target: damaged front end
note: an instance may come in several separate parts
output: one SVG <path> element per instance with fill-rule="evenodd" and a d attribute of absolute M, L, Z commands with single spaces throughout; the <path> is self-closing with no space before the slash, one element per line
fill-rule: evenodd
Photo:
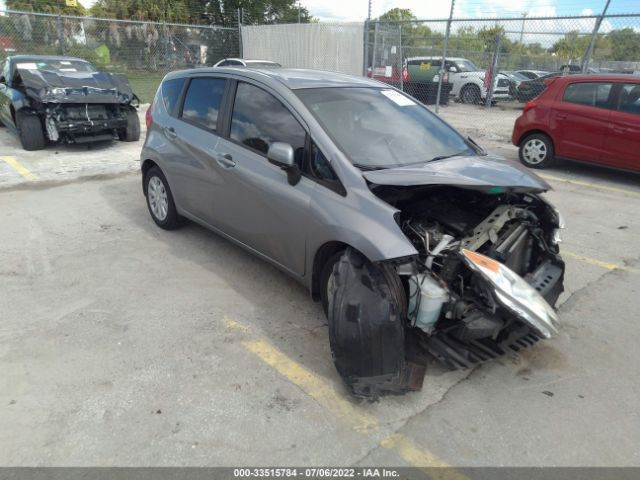
<path fill-rule="evenodd" d="M 128 124 L 128 118 L 138 105 L 138 100 L 132 90 L 127 77 L 123 75 L 99 72 L 70 72 L 63 74 L 58 72 L 29 69 L 20 69 L 18 78 L 21 89 L 29 100 L 31 109 L 42 118 L 47 138 L 52 142 L 81 143 L 121 138 L 125 135 Z"/>
<path fill-rule="evenodd" d="M 372 356 L 386 359 L 383 368 L 371 369 L 372 376 L 355 374 L 343 375 L 354 395 L 369 397 L 420 389 L 427 361 L 426 352 L 452 368 L 467 368 L 511 352 L 517 352 L 557 333 L 557 319 L 553 307 L 563 290 L 564 264 L 559 254 L 559 229 L 564 226 L 560 214 L 539 194 L 549 188 L 543 181 L 504 162 L 484 165 L 512 175 L 492 182 L 486 169 L 483 181 L 452 174 L 455 168 L 446 173 L 448 165 L 444 162 L 437 178 L 422 170 L 411 173 L 398 169 L 364 172 L 373 193 L 397 209 L 396 220 L 402 231 L 418 251 L 417 255 L 382 262 L 375 267 L 386 271 L 392 269 L 402 286 L 402 295 L 370 295 L 361 303 L 353 295 L 339 304 L 333 303 L 330 322 L 345 327 L 349 310 L 361 333 L 363 321 L 378 315 L 386 320 L 387 332 L 368 330 L 368 347 L 387 350 Z M 395 312 L 402 322 L 402 347 L 393 354 L 388 339 L 398 335 L 398 321 L 389 316 L 388 311 Z M 361 314 L 364 303 L 369 304 L 368 318 Z M 481 169 L 475 169 L 475 179 L 483 178 Z M 371 275 L 365 283 L 376 283 Z M 370 308 L 375 298 L 378 304 Z"/>

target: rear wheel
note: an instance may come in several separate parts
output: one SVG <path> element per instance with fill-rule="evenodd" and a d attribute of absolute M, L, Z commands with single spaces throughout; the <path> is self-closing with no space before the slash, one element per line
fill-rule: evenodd
<path fill-rule="evenodd" d="M 131 109 L 127 111 L 127 125 L 126 129 L 120 130 L 118 133 L 119 139 L 123 141 L 130 142 L 138 141 L 140 137 L 140 121 L 136 110 Z"/>
<path fill-rule="evenodd" d="M 480 88 L 476 85 L 466 85 L 462 90 L 460 96 L 462 103 L 469 104 L 473 104 L 478 103 L 481 99 L 481 93 Z"/>
<path fill-rule="evenodd" d="M 519 160 L 525 165 L 531 168 L 545 168 L 552 165 L 555 161 L 553 144 L 551 140 L 547 135 L 541 133 L 537 133 L 528 136 L 520 143 L 519 150 Z"/>
<path fill-rule="evenodd" d="M 20 140 L 23 148 L 28 151 L 34 151 L 44 149 L 46 145 L 46 141 L 40 120 L 37 115 L 19 111 L 16 114 L 16 124 L 18 131 Z"/>
<path fill-rule="evenodd" d="M 162 171 L 156 165 L 148 170 L 145 176 L 145 191 L 148 208 L 154 222 L 160 227 L 167 230 L 171 230 L 177 228 L 181 225 L 181 217 L 178 215 L 169 185 Z"/>

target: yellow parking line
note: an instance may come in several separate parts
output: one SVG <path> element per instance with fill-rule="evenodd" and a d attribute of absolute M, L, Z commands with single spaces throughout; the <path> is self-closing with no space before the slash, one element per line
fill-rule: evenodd
<path fill-rule="evenodd" d="M 634 273 L 640 273 L 640 269 L 637 269 L 614 263 L 604 261 L 586 256 L 562 249 L 560 254 L 596 266 L 608 270 L 623 270 L 628 271 Z"/>
<path fill-rule="evenodd" d="M 447 464 L 427 450 L 418 448 L 412 441 L 403 435 L 398 433 L 394 433 L 380 442 L 381 446 L 388 449 L 393 449 L 397 451 L 401 457 L 409 463 L 415 466 L 425 468 L 438 468 L 438 470 L 428 470 L 429 477 L 433 479 L 454 480 L 465 480 L 468 478 L 454 470 Z"/>
<path fill-rule="evenodd" d="M 2 156 L 0 159 L 9 165 L 15 170 L 24 178 L 31 181 L 35 180 L 35 176 L 25 167 L 12 156 Z"/>
<path fill-rule="evenodd" d="M 324 407 L 330 411 L 342 422 L 349 423 L 356 431 L 364 433 L 372 433 L 378 430 L 378 422 L 376 418 L 365 412 L 361 411 L 341 394 L 331 385 L 296 362 L 290 359 L 284 354 L 265 341 L 261 340 L 245 341 L 243 345 L 267 364 L 273 368 L 290 381 L 299 387 Z"/>
<path fill-rule="evenodd" d="M 607 186 L 585 181 L 571 179 L 544 174 L 537 174 L 546 180 L 561 182 L 571 184 L 578 186 L 612 192 L 619 193 L 626 195 L 635 196 L 640 196 L 640 192 L 614 187 Z"/>
<path fill-rule="evenodd" d="M 319 404 L 336 416 L 340 422 L 348 423 L 355 431 L 362 433 L 373 433 L 379 430 L 379 422 L 377 418 L 364 411 L 344 397 L 342 393 L 335 389 L 332 385 L 288 357 L 268 342 L 260 340 L 243 341 L 245 348 L 256 355 L 288 380 L 299 387 Z M 428 471 L 431 477 L 440 479 L 465 480 L 466 477 L 452 469 L 447 463 L 425 448 L 418 446 L 402 434 L 395 433 L 379 441 L 381 447 L 394 450 L 408 463 L 419 468 L 439 468 L 436 472 Z M 236 325 L 230 324 L 227 320 L 227 328 L 237 329 Z"/>

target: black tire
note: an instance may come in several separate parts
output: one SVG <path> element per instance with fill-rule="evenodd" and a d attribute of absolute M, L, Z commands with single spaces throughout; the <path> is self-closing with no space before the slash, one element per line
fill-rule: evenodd
<path fill-rule="evenodd" d="M 547 135 L 539 133 L 526 136 L 520 143 L 519 148 L 519 158 L 522 164 L 528 167 L 542 169 L 552 165 L 556 162 L 553 143 Z"/>
<path fill-rule="evenodd" d="M 405 341 L 406 295 L 400 279 L 395 270 L 386 264 L 375 265 L 354 249 L 348 248 L 340 256 L 339 260 L 333 264 L 333 268 L 326 285 L 330 345 L 335 365 L 350 391 L 356 396 L 376 399 L 381 395 L 389 393 L 399 394 L 421 388 L 424 369 L 406 361 Z"/>
<path fill-rule="evenodd" d="M 462 103 L 469 104 L 478 104 L 481 100 L 481 93 L 480 88 L 476 85 L 467 85 L 462 88 L 460 95 L 460 99 Z"/>
<path fill-rule="evenodd" d="M 169 185 L 164 175 L 158 166 L 154 166 L 147 171 L 145 175 L 144 186 L 144 191 L 149 211 L 154 222 L 160 227 L 166 230 L 172 230 L 181 226 L 182 222 L 182 218 L 178 215 Z M 160 188 L 166 197 L 166 203 L 161 201 Z M 164 210 L 160 207 L 164 203 Z"/>
<path fill-rule="evenodd" d="M 134 142 L 139 140 L 140 136 L 140 121 L 136 110 L 131 109 L 127 111 L 127 125 L 126 129 L 119 131 L 118 135 L 120 140 L 128 142 Z"/>
<path fill-rule="evenodd" d="M 44 149 L 46 145 L 46 141 L 40 119 L 37 115 L 20 111 L 16 113 L 16 124 L 20 140 L 23 148 L 28 151 L 35 151 Z"/>
<path fill-rule="evenodd" d="M 328 296 L 327 292 L 328 284 L 329 279 L 333 271 L 335 265 L 339 262 L 340 258 L 344 255 L 344 251 L 340 251 L 329 258 L 325 264 L 321 271 L 320 278 L 320 298 L 323 310 L 326 317 L 328 318 Z"/>

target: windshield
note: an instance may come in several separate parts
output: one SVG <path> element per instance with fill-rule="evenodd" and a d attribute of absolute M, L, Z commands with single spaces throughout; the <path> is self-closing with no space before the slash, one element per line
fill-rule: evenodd
<path fill-rule="evenodd" d="M 458 68 L 459 73 L 460 72 L 471 72 L 478 71 L 479 69 L 474 63 L 468 60 L 459 60 L 455 62 Z"/>
<path fill-rule="evenodd" d="M 20 61 L 16 63 L 17 69 L 32 70 L 43 70 L 63 73 L 84 72 L 95 72 L 96 70 L 90 63 L 83 61 L 76 60 L 40 59 L 30 61 Z"/>
<path fill-rule="evenodd" d="M 505 71 L 504 72 L 500 72 L 507 76 L 511 79 L 517 81 L 525 81 L 529 80 L 529 78 L 517 72 Z"/>
<path fill-rule="evenodd" d="M 476 151 L 454 130 L 427 109 L 410 98 L 395 90 L 375 88 L 321 88 L 297 90 L 296 93 L 333 139 L 336 144 L 356 166 L 363 168 L 390 168 L 435 160 L 439 158 L 457 155 L 475 155 Z"/>

